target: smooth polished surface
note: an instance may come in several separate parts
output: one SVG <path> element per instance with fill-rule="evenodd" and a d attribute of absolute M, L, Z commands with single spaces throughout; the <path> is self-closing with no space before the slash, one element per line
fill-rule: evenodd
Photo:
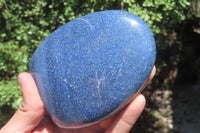
<path fill-rule="evenodd" d="M 38 88 L 41 97 L 47 110 L 56 124 L 65 128 L 77 128 L 94 124 L 108 117 L 122 108 L 132 99 L 147 79 L 154 65 L 156 54 L 155 42 L 152 34 L 146 23 L 136 16 L 126 11 L 114 10 L 109 11 L 103 11 L 87 15 L 74 20 L 60 27 L 44 40 L 35 52 L 30 63 L 30 70 Z"/>

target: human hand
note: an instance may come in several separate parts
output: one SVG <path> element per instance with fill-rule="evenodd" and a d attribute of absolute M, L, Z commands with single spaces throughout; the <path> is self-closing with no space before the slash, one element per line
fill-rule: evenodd
<path fill-rule="evenodd" d="M 118 133 L 128 133 L 140 115 L 144 108 L 145 104 L 145 99 L 143 95 L 141 94 L 137 94 L 137 95 L 123 110 L 107 119 L 95 125 L 90 126 L 88 127 L 77 129 L 65 129 L 61 128 L 54 124 L 50 118 L 46 112 L 45 114 L 45 108 L 41 100 L 34 81 L 32 77 L 29 73 L 21 73 L 18 77 L 19 83 L 21 87 L 22 91 L 23 101 L 19 108 L 13 116 L 9 121 L 0 131 L 0 133 L 32 133 L 30 132 L 37 133 L 89 133 L 98 132 L 113 133 L 117 132 Z M 143 88 L 148 84 L 155 74 L 156 69 L 154 67 L 148 79 L 144 85 Z"/>

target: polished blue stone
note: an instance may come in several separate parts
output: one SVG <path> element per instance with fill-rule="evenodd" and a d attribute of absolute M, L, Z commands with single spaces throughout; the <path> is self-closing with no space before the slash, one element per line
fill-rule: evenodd
<path fill-rule="evenodd" d="M 30 70 L 38 88 L 41 97 L 49 114 L 57 125 L 67 128 L 77 128 L 94 124 L 107 118 L 121 109 L 132 99 L 147 79 L 154 65 L 156 54 L 156 48 L 154 38 L 149 28 L 145 22 L 135 15 L 125 11 L 115 10 L 98 12 L 84 16 L 69 22 L 56 30 L 42 42 L 35 52 L 30 62 Z"/>

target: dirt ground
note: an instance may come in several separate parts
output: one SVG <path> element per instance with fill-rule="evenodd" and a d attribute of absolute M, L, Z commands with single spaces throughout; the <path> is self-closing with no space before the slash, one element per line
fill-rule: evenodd
<path fill-rule="evenodd" d="M 173 131 L 176 133 L 199 133 L 200 131 L 200 81 L 199 81 L 195 84 L 190 84 L 180 85 L 176 86 L 176 89 L 174 89 L 173 94 L 172 106 L 173 114 L 172 112 L 173 122 Z"/>
<path fill-rule="evenodd" d="M 193 84 L 181 84 L 174 86 L 172 90 L 168 89 L 169 90 L 164 90 L 156 91 L 153 95 L 154 99 L 156 102 L 157 107 L 153 109 L 147 106 L 138 123 L 141 123 L 135 126 L 139 126 L 133 129 L 137 133 L 199 133 L 200 131 L 200 79 L 197 83 Z M 150 119 L 151 120 L 146 120 L 150 123 L 146 124 L 145 123 L 145 118 Z M 150 117 L 149 114 L 146 113 L 151 113 Z M 147 100 L 147 104 L 149 104 L 148 102 Z"/>

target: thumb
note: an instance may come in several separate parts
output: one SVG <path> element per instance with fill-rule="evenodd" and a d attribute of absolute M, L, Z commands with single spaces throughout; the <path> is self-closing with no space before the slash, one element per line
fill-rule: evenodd
<path fill-rule="evenodd" d="M 42 102 L 38 93 L 37 88 L 34 81 L 32 77 L 29 73 L 22 73 L 18 76 L 18 80 L 21 87 L 23 99 L 22 103 L 17 111 L 9 121 L 0 131 L 0 133 L 20 132 L 24 132 L 28 133 L 32 131 L 38 124 L 42 118 L 44 114 L 45 111 L 44 106 Z"/>

